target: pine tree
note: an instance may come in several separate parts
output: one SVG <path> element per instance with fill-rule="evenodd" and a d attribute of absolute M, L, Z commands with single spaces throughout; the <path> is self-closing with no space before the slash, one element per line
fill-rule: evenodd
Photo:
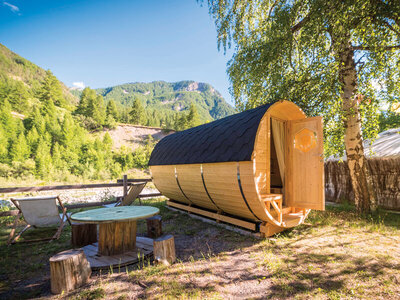
<path fill-rule="evenodd" d="M 6 137 L 10 139 L 16 138 L 17 124 L 11 113 L 11 106 L 7 100 L 6 99 L 1 107 L 0 105 L 0 123 L 2 124 L 5 131 Z"/>
<path fill-rule="evenodd" d="M 194 127 L 199 125 L 200 123 L 199 115 L 196 106 L 192 103 L 191 103 L 189 111 L 187 118 L 187 124 L 188 128 Z"/>
<path fill-rule="evenodd" d="M 107 103 L 106 110 L 106 114 L 107 116 L 111 115 L 114 119 L 116 121 L 118 121 L 119 118 L 117 109 L 115 101 L 112 99 Z"/>
<path fill-rule="evenodd" d="M 4 129 L 2 124 L 0 124 L 0 162 L 3 163 L 7 161 L 8 159 L 8 138 L 7 138 L 5 129 Z"/>
<path fill-rule="evenodd" d="M 28 104 L 29 94 L 23 83 L 21 81 L 17 81 L 12 85 L 10 93 L 7 98 L 11 105 L 13 109 L 14 110 L 22 113 L 26 111 L 29 105 Z"/>
<path fill-rule="evenodd" d="M 104 101 L 103 96 L 99 95 L 98 94 L 94 100 L 94 104 L 95 106 L 92 111 L 90 116 L 100 125 L 103 125 L 105 120 L 106 115 L 106 111 L 104 105 Z"/>
<path fill-rule="evenodd" d="M 30 152 L 29 146 L 23 132 L 21 132 L 16 140 L 11 143 L 10 151 L 9 156 L 10 154 L 11 161 L 17 161 L 22 162 L 26 160 L 29 156 Z"/>
<path fill-rule="evenodd" d="M 50 148 L 47 143 L 45 139 L 41 138 L 40 138 L 35 156 L 36 172 L 39 178 L 47 178 L 52 168 L 52 158 L 50 152 Z"/>
<path fill-rule="evenodd" d="M 50 105 L 50 101 L 54 106 L 54 104 L 61 107 L 65 107 L 66 105 L 66 101 L 63 96 L 62 91 L 61 85 L 57 78 L 54 76 L 50 70 L 46 70 L 46 75 L 44 79 L 41 84 L 41 89 L 40 87 L 38 98 L 42 101 L 45 106 Z"/>
<path fill-rule="evenodd" d="M 55 168 L 55 169 L 60 170 L 64 169 L 66 164 L 65 165 L 65 161 L 63 161 L 62 152 L 64 152 L 66 150 L 61 148 L 64 148 L 57 143 L 56 142 L 53 146 L 52 155 L 52 161 Z"/>
<path fill-rule="evenodd" d="M 91 118 L 95 122 L 98 127 L 104 124 L 106 116 L 106 111 L 104 105 L 104 101 L 103 96 L 96 94 L 96 91 L 91 89 L 87 87 L 83 90 L 78 107 L 75 112 L 76 113 Z"/>
<path fill-rule="evenodd" d="M 134 124 L 138 124 L 139 125 L 144 123 L 145 122 L 144 117 L 145 112 L 141 102 L 138 98 L 135 98 L 130 112 L 129 113 L 130 118 L 130 122 Z"/>
<path fill-rule="evenodd" d="M 177 120 L 177 125 L 176 130 L 180 131 L 183 130 L 187 129 L 188 128 L 187 117 L 185 113 L 181 113 Z"/>
<path fill-rule="evenodd" d="M 106 132 L 103 138 L 103 149 L 107 152 L 111 152 L 112 146 L 113 145 L 113 141 L 109 133 L 107 132 Z"/>
<path fill-rule="evenodd" d="M 39 140 L 39 135 L 37 130 L 35 126 L 33 126 L 28 132 L 26 137 L 27 143 L 31 152 L 34 153 L 36 153 L 37 148 Z"/>
<path fill-rule="evenodd" d="M 86 87 L 82 92 L 79 104 L 75 112 L 78 114 L 81 114 L 87 116 L 89 115 L 88 110 L 89 103 L 89 99 L 93 98 L 96 96 L 96 92 L 88 87 Z"/>
<path fill-rule="evenodd" d="M 108 114 L 105 120 L 104 125 L 104 126 L 110 129 L 114 129 L 115 128 L 117 124 L 115 120 L 111 114 L 109 114 L 109 116 Z"/>
<path fill-rule="evenodd" d="M 61 145 L 65 146 L 67 148 L 71 148 L 75 146 L 74 144 L 75 128 L 74 120 L 72 119 L 71 115 L 67 114 L 65 114 L 63 122 L 61 128 Z"/>
<path fill-rule="evenodd" d="M 26 119 L 27 129 L 29 129 L 35 127 L 39 135 L 41 135 L 45 134 L 46 130 L 46 124 L 45 119 L 38 108 L 36 107 L 33 112 L 27 120 Z"/>
<path fill-rule="evenodd" d="M 54 104 L 54 101 L 50 98 L 42 100 L 41 114 L 44 116 L 48 115 L 52 117 L 55 116 L 56 112 L 56 108 Z"/>

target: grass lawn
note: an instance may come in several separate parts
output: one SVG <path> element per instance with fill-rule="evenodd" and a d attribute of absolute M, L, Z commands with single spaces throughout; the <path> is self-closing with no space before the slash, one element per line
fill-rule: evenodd
<path fill-rule="evenodd" d="M 70 227 L 64 230 L 60 239 L 50 243 L 18 244 L 7 247 L 6 242 L 12 218 L 1 218 L 0 223 L 0 298 L 64 298 L 80 299 L 185 298 L 218 299 L 247 298 L 340 299 L 345 298 L 400 299 L 400 214 L 378 213 L 374 216 L 360 217 L 355 215 L 351 206 L 330 207 L 324 212 L 311 212 L 306 224 L 267 239 L 258 239 L 233 232 L 166 209 L 162 200 L 148 200 L 145 204 L 158 206 L 162 212 L 164 232 L 174 234 L 178 262 L 170 267 L 153 265 L 146 261 L 137 266 L 94 273 L 87 285 L 67 295 L 52 296 L 50 290 L 48 258 L 58 252 L 70 248 Z M 52 229 L 31 230 L 25 237 L 31 238 L 53 234 Z M 144 233 L 145 225 L 142 221 L 138 227 L 139 233 Z"/>

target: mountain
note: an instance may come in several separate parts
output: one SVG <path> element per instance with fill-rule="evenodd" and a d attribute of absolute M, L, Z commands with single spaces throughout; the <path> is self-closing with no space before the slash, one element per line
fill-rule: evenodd
<path fill-rule="evenodd" d="M 23 95 L 26 99 L 27 104 L 23 109 L 17 106 L 16 109 L 25 112 L 38 103 L 36 97 L 41 85 L 46 76 L 46 71 L 33 63 L 13 52 L 2 44 L 0 44 L 0 87 L 4 87 L 4 89 L 16 89 L 18 93 Z M 62 95 L 65 100 L 67 106 L 75 106 L 79 100 L 76 96 L 72 95 L 68 88 L 61 82 L 60 83 Z M 1 99 L 4 95 L 0 95 Z"/>
<path fill-rule="evenodd" d="M 234 108 L 227 103 L 218 91 L 213 88 L 210 84 L 192 81 L 169 82 L 161 81 L 155 81 L 148 83 L 128 83 L 112 87 L 96 89 L 96 92 L 104 97 L 106 101 L 113 99 L 118 103 L 130 107 L 135 98 L 139 98 L 147 110 L 162 112 L 177 112 L 189 110 L 190 104 L 194 103 L 197 108 L 201 122 L 206 122 L 225 117 L 235 112 Z"/>
<path fill-rule="evenodd" d="M 111 87 L 97 89 L 96 93 L 104 97 L 106 103 L 113 99 L 116 104 L 120 119 L 114 121 L 129 122 L 129 112 L 135 99 L 139 99 L 144 106 L 147 120 L 143 125 L 158 126 L 164 126 L 172 124 L 176 118 L 177 112 L 188 112 L 192 102 L 196 107 L 200 123 L 212 121 L 234 113 L 234 108 L 228 104 L 217 90 L 213 88 L 210 84 L 192 81 L 167 82 L 163 81 L 155 81 L 148 83 L 129 83 Z M 5 99 L 9 102 L 13 111 L 27 115 L 32 112 L 33 108 L 43 106 L 40 101 L 43 84 L 54 86 L 52 98 L 58 110 L 66 109 L 72 112 L 76 109 L 82 91 L 68 88 L 53 75 L 31 62 L 8 49 L 0 43 L 0 105 Z"/>

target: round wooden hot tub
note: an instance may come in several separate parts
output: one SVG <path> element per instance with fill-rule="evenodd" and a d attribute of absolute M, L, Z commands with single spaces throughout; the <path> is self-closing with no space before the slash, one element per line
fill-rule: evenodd
<path fill-rule="evenodd" d="M 322 123 L 320 117 L 307 118 L 303 111 L 293 103 L 288 101 L 281 101 L 268 104 L 209 123 L 169 135 L 161 140 L 154 148 L 149 163 L 154 184 L 161 193 L 170 199 L 167 203 L 169 206 L 260 232 L 268 236 L 283 230 L 303 223 L 311 209 L 324 210 L 323 168 L 322 151 Z"/>

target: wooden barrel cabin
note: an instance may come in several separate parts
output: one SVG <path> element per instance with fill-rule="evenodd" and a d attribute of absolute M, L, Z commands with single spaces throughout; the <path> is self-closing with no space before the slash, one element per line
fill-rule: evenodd
<path fill-rule="evenodd" d="M 311 209 L 324 210 L 324 199 L 322 117 L 308 117 L 297 105 L 288 101 L 281 101 L 265 105 L 167 136 L 156 145 L 151 155 L 149 163 L 153 181 L 158 190 L 169 199 L 166 204 L 172 207 L 245 228 L 268 236 L 303 223 Z"/>

